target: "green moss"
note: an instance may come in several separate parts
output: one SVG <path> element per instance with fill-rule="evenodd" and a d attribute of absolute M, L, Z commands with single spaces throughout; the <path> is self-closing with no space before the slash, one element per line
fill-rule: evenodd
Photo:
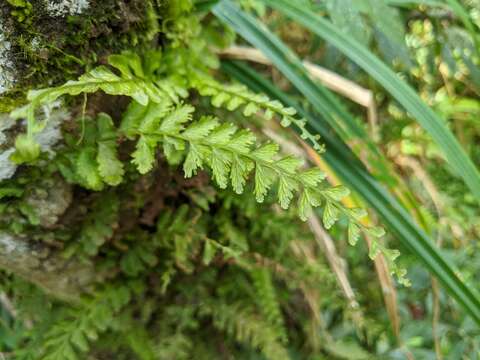
<path fill-rule="evenodd" d="M 9 112 L 25 103 L 25 98 L 22 93 L 13 91 L 10 91 L 10 92 L 2 96 L 0 96 L 0 113 L 4 113 Z"/>

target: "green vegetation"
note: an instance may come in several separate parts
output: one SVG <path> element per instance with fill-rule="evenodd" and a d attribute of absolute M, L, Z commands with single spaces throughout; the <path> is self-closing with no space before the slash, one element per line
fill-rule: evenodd
<path fill-rule="evenodd" d="M 0 171 L 0 359 L 346 359 L 480 359 L 480 298 L 477 287 L 480 271 L 478 254 L 480 182 L 478 141 L 480 4 L 474 1 L 326 0 L 194 0 L 168 1 L 8 0 L 0 9 Z"/>

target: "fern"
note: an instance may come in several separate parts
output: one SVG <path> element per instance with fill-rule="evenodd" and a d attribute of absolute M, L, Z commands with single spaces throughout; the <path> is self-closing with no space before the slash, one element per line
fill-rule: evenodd
<path fill-rule="evenodd" d="M 219 253 L 222 255 L 225 260 L 233 258 L 238 262 L 242 262 L 241 256 L 242 252 L 237 249 L 235 249 L 230 246 L 225 246 L 221 244 L 217 241 L 206 238 L 203 251 L 202 261 L 205 265 L 209 265 L 214 257 Z"/>
<path fill-rule="evenodd" d="M 253 93 L 246 86 L 239 84 L 226 85 L 219 83 L 209 76 L 198 75 L 192 79 L 192 86 L 198 90 L 201 95 L 211 97 L 211 102 L 214 107 L 223 107 L 230 111 L 234 111 L 243 106 L 243 115 L 248 117 L 256 113 L 261 110 L 264 110 L 264 116 L 268 121 L 275 115 L 280 117 L 282 126 L 287 127 L 292 124 L 299 129 L 301 138 L 310 142 L 316 151 L 320 152 L 324 151 L 324 147 L 318 143 L 320 137 L 312 135 L 305 127 L 306 121 L 303 119 L 295 119 L 296 111 L 294 108 L 286 107 L 280 102 L 276 100 L 270 100 L 266 95 Z"/>
<path fill-rule="evenodd" d="M 118 159 L 116 137 L 116 132 L 111 118 L 107 114 L 101 113 L 97 118 L 97 122 L 99 137 L 97 144 L 98 148 L 97 153 L 96 160 L 98 164 L 98 170 L 100 177 L 109 185 L 114 186 L 119 185 L 123 178 L 124 171 L 122 162 Z"/>
<path fill-rule="evenodd" d="M 124 286 L 113 286 L 106 289 L 100 294 L 91 299 L 87 300 L 83 306 L 66 309 L 61 318 L 45 335 L 45 339 L 43 343 L 43 349 L 39 349 L 43 354 L 40 358 L 43 360 L 75 360 L 83 358 L 79 353 L 87 352 L 89 348 L 89 342 L 97 339 L 100 333 L 104 332 L 113 322 L 116 313 L 122 309 L 130 300 L 131 295 L 129 289 Z"/>
<path fill-rule="evenodd" d="M 332 202 L 337 201 L 343 188 L 323 189 L 317 187 L 326 177 L 319 169 L 300 170 L 302 162 L 290 156 L 279 158 L 279 146 L 270 142 L 254 148 L 257 139 L 250 131 L 242 130 L 231 124 L 221 124 L 216 118 L 205 116 L 198 121 L 191 121 L 194 108 L 189 105 L 178 105 L 163 117 L 164 112 L 158 110 L 160 105 L 151 104 L 141 110 L 142 104 L 134 103 L 125 116 L 129 124 L 134 123 L 138 125 L 137 129 L 127 126 L 122 126 L 130 135 L 135 132 L 139 139 L 132 160 L 140 173 L 146 173 L 153 167 L 154 155 L 157 144 L 161 143 L 167 158 L 171 158 L 180 151 L 186 155 L 183 167 L 186 178 L 195 175 L 200 168 L 207 167 L 212 171 L 212 177 L 220 188 L 227 188 L 229 182 L 234 191 L 239 194 L 243 192 L 249 176 L 254 173 L 254 192 L 258 202 L 263 202 L 269 190 L 274 184 L 278 182 L 278 199 L 281 206 L 286 209 L 290 204 L 296 192 L 300 192 L 299 214 L 302 219 L 306 219 L 311 207 L 319 206 L 324 198 L 327 206 L 332 207 Z"/>
<path fill-rule="evenodd" d="M 282 343 L 286 343 L 288 341 L 287 334 L 282 313 L 281 312 L 277 294 L 273 282 L 270 271 L 264 268 L 256 269 L 250 272 L 252 277 L 256 295 L 256 301 L 260 308 L 265 318 L 275 330 L 279 339 Z"/>
<path fill-rule="evenodd" d="M 211 170 L 213 179 L 221 189 L 225 189 L 230 185 L 237 194 L 243 193 L 248 177 L 254 176 L 254 192 L 258 202 L 263 202 L 270 189 L 276 184 L 278 201 L 282 208 L 287 209 L 294 197 L 298 192 L 298 212 L 301 219 L 306 220 L 313 208 L 324 204 L 323 221 L 325 228 L 330 229 L 342 215 L 349 220 L 348 234 L 349 241 L 353 246 L 357 241 L 362 229 L 374 237 L 383 237 L 384 231 L 380 228 L 367 228 L 359 221 L 367 214 L 360 209 L 350 209 L 343 206 L 340 200 L 349 195 L 349 190 L 342 186 L 330 187 L 322 184 L 326 175 L 317 168 L 301 170 L 302 162 L 292 156 L 280 157 L 278 145 L 271 143 L 256 146 L 257 140 L 249 130 L 240 130 L 232 124 L 219 122 L 217 118 L 206 116 L 197 121 L 192 121 L 194 109 L 191 105 L 153 104 L 145 106 L 133 101 L 124 117 L 121 128 L 129 138 L 138 138 L 132 161 L 140 173 L 146 173 L 154 167 L 156 149 L 161 143 L 165 156 L 173 163 L 184 157 L 183 168 L 186 177 L 192 177 L 198 170 L 206 167 Z M 378 244 L 376 248 L 388 257 L 392 266 L 392 270 L 403 284 L 408 284 L 404 271 L 393 264 L 398 251 L 390 250 Z"/>
<path fill-rule="evenodd" d="M 111 239 L 114 233 L 113 229 L 118 222 L 118 216 L 120 206 L 118 197 L 113 192 L 107 192 L 101 196 L 93 203 L 91 211 L 83 220 L 79 229 L 75 232 L 74 241 L 66 247 L 63 254 L 66 258 L 70 258 L 74 256 L 90 258 L 97 255 L 100 248 L 104 245 L 107 240 Z"/>
<path fill-rule="evenodd" d="M 132 277 L 136 277 L 143 272 L 150 268 L 154 267 L 158 263 L 158 259 L 155 253 L 155 249 L 154 245 L 150 242 L 137 242 L 138 243 L 133 244 L 122 258 L 120 264 L 122 271 L 127 275 Z"/>
<path fill-rule="evenodd" d="M 15 110 L 10 114 L 15 119 L 26 118 L 28 123 L 28 133 L 17 138 L 16 144 L 17 150 L 13 157 L 18 163 L 34 161 L 40 152 L 39 146 L 34 139 L 34 134 L 38 133 L 46 124 L 35 120 L 36 111 L 41 105 L 53 103 L 59 98 L 65 95 L 78 95 L 82 93 L 93 93 L 100 90 L 110 95 L 121 95 L 131 97 L 141 104 L 146 105 L 150 101 L 159 103 L 166 99 L 170 99 L 174 101 L 179 101 L 179 97 L 187 96 L 186 91 L 167 79 L 155 81 L 152 70 L 147 59 L 143 65 L 141 58 L 137 54 L 130 52 L 126 52 L 120 55 L 111 55 L 108 60 L 110 67 L 104 66 L 97 67 L 75 80 L 68 81 L 64 85 L 56 87 L 30 91 L 27 97 L 29 104 Z M 112 68 L 116 69 L 120 74 L 115 73 Z M 146 73 L 145 67 L 151 73 Z"/>
<path fill-rule="evenodd" d="M 213 319 L 213 323 L 215 327 L 225 332 L 230 336 L 235 338 L 237 342 L 251 347 L 254 349 L 259 349 L 267 359 L 275 360 L 290 359 L 287 350 L 277 340 L 276 331 L 266 323 L 247 306 L 239 303 L 231 305 L 227 305 L 222 303 L 213 303 L 212 308 L 202 310 L 209 312 Z"/>
<path fill-rule="evenodd" d="M 118 159 L 117 131 L 110 116 L 104 113 L 100 113 L 94 123 L 90 118 L 85 120 L 85 130 L 84 139 L 82 144 L 77 144 L 77 140 L 72 138 L 68 139 L 71 150 L 64 152 L 60 161 L 60 168 L 64 176 L 72 182 L 78 183 L 87 188 L 94 190 L 101 190 L 107 185 L 114 186 L 118 185 L 122 182 L 124 174 L 124 164 Z"/>

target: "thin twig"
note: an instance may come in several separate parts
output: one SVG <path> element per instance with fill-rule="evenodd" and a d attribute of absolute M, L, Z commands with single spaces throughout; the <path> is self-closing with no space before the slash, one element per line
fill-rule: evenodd
<path fill-rule="evenodd" d="M 8 311 L 13 318 L 16 318 L 17 316 L 17 311 L 5 292 L 1 292 L 0 295 L 0 303 L 3 307 L 4 309 Z"/>
<path fill-rule="evenodd" d="M 338 254 L 333 241 L 329 234 L 324 229 L 317 217 L 312 215 L 308 219 L 307 221 L 312 232 L 319 246 L 323 251 L 331 268 L 335 275 L 343 293 L 348 302 L 349 307 L 353 312 L 353 319 L 357 324 L 361 324 L 362 320 L 361 314 L 359 311 L 359 304 L 356 299 L 356 297 L 343 266 L 341 265 L 344 261 Z"/>

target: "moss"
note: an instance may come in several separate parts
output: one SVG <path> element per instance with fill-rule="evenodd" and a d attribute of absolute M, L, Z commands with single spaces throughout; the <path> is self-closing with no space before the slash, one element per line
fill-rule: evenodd
<path fill-rule="evenodd" d="M 163 9 L 164 1 L 124 0 L 90 0 L 87 7 L 77 7 L 71 11 L 76 15 L 61 15 L 63 7 L 58 7 L 59 11 L 53 11 L 49 3 L 60 4 L 57 0 L 30 0 L 27 6 L 22 5 L 23 1 L 9 1 L 0 3 L 0 21 L 2 34 L 11 44 L 11 61 L 15 70 L 15 81 L 10 89 L 0 97 L 0 112 L 8 112 L 23 102 L 29 89 L 56 85 L 76 77 L 94 64 L 104 62 L 107 55 L 127 49 L 147 47 L 158 41 L 156 37 L 158 24 L 155 20 Z M 80 8 L 83 12 L 78 15 Z"/>
<path fill-rule="evenodd" d="M 25 98 L 20 92 L 16 91 L 10 91 L 4 95 L 0 96 L 0 113 L 4 113 L 9 112 L 15 108 L 20 106 L 24 104 L 25 102 Z"/>

